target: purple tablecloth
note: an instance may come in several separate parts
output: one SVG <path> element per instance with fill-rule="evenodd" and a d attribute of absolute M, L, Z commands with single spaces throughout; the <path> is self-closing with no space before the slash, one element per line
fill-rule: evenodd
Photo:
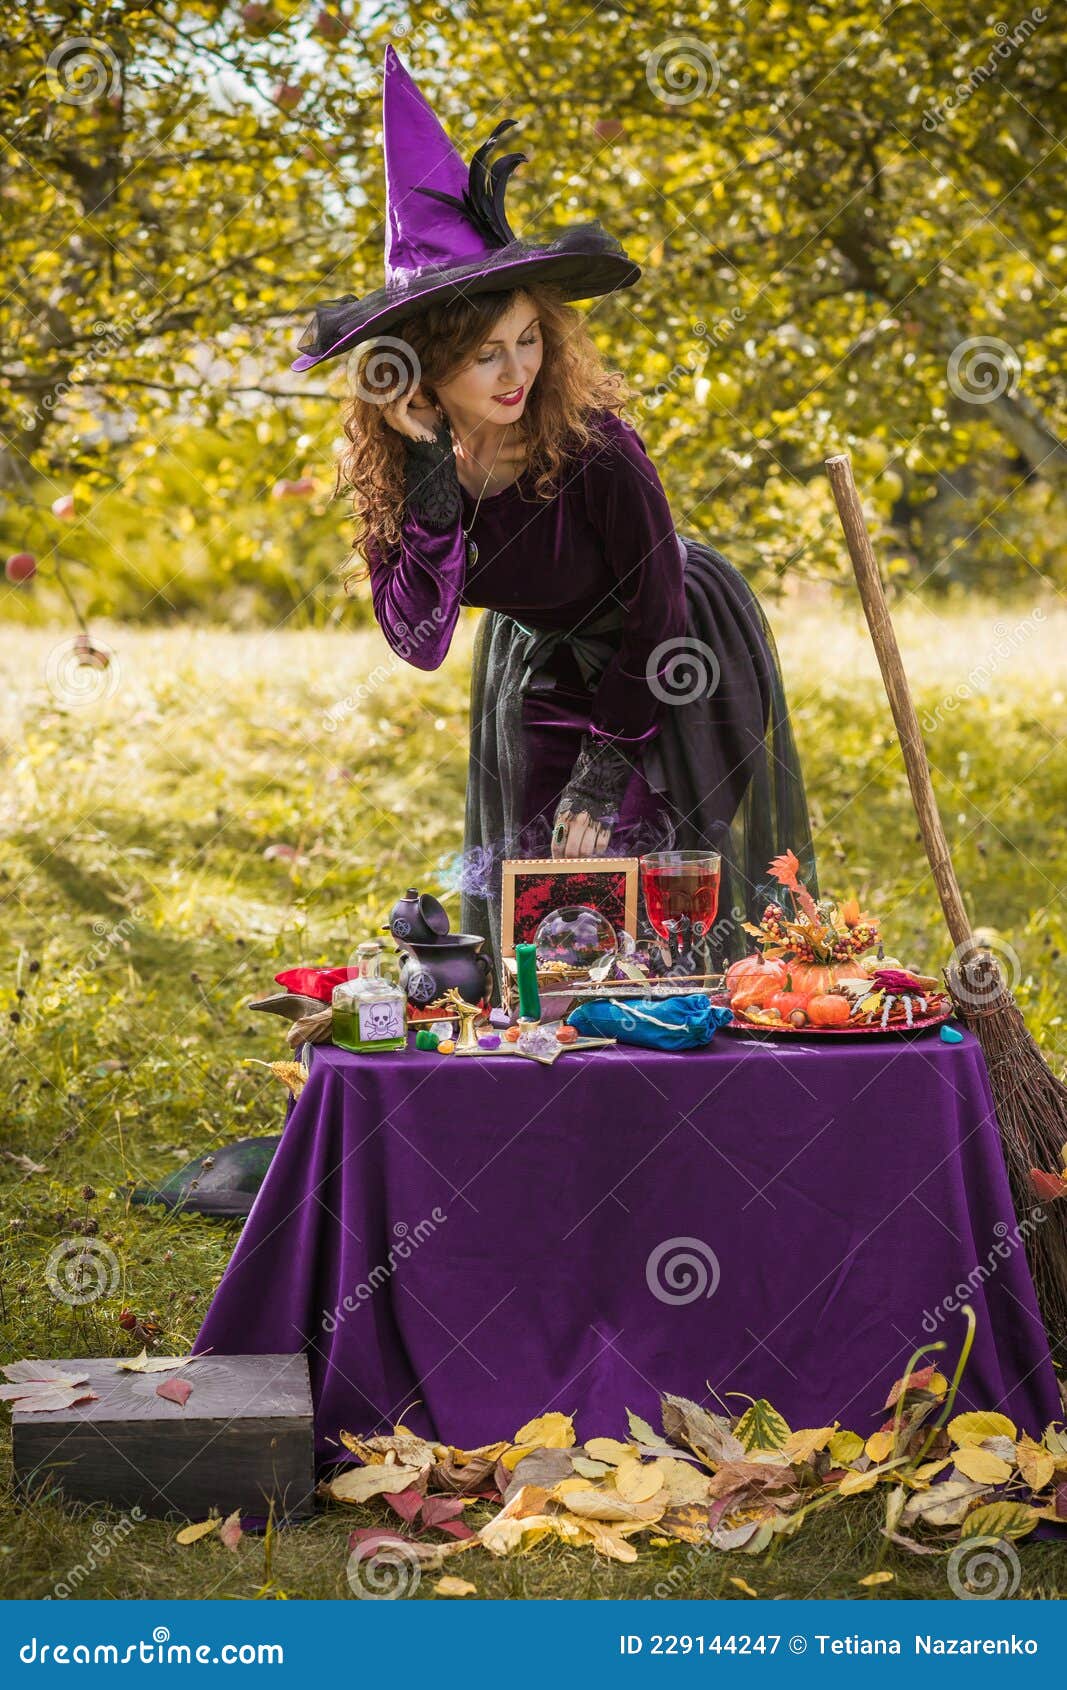
<path fill-rule="evenodd" d="M 979 1328 L 956 1408 L 999 1409 L 1036 1437 L 1062 1408 L 1007 1183 L 984 1061 L 975 1037 L 784 1044 L 719 1034 L 707 1050 L 668 1054 L 623 1047 L 564 1055 L 549 1069 L 517 1057 L 455 1058 L 415 1050 L 363 1057 L 322 1045 L 194 1347 L 224 1353 L 309 1351 L 319 1461 L 340 1455 L 339 1430 L 368 1434 L 402 1420 L 417 1431 L 467 1448 L 510 1436 L 527 1420 L 550 1409 L 573 1413 L 579 1438 L 624 1433 L 628 1406 L 657 1425 L 659 1394 L 669 1391 L 738 1413 L 743 1394 L 768 1397 L 795 1428 L 838 1422 L 865 1435 L 883 1423 L 885 1397 L 920 1343 L 947 1340 L 937 1364 L 951 1373 L 966 1326 L 958 1304 L 972 1303 Z"/>

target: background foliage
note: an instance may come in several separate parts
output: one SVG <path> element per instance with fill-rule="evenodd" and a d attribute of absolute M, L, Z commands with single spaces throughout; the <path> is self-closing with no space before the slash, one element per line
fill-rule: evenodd
<path fill-rule="evenodd" d="M 380 65 L 392 39 L 465 157 L 503 115 L 519 118 L 518 145 L 530 156 L 509 189 L 513 225 L 535 237 L 576 216 L 599 216 L 645 267 L 639 287 L 586 307 L 604 354 L 642 390 L 632 415 L 658 463 L 680 525 L 717 542 L 763 586 L 815 577 L 849 586 L 820 465 L 826 452 L 850 446 L 900 590 L 1058 590 L 1064 573 L 1065 238 L 1060 136 L 1067 34 L 1055 6 L 1000 17 L 965 0 L 775 0 L 760 6 L 723 0 L 705 7 L 560 4 L 521 16 L 509 4 L 227 5 L 159 0 L 150 5 L 36 4 L 4 8 L 0 174 L 6 237 L 0 252 L 0 545 L 37 555 L 37 583 L 3 589 L 2 614 L 27 622 L 67 612 L 56 565 L 82 612 L 151 621 L 190 614 L 244 624 L 365 619 L 369 607 L 344 604 L 335 574 L 351 535 L 342 506 L 330 502 L 343 372 L 290 373 L 296 338 L 316 298 L 381 283 Z M 51 515 L 54 499 L 74 493 L 74 521 Z"/>

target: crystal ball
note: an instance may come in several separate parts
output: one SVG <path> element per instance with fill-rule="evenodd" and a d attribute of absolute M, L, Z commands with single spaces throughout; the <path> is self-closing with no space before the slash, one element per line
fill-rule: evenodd
<path fill-rule="evenodd" d="M 558 960 L 576 968 L 589 969 L 618 954 L 618 939 L 611 922 L 597 910 L 584 906 L 571 906 L 551 911 L 540 923 L 534 937 L 538 966 Z"/>

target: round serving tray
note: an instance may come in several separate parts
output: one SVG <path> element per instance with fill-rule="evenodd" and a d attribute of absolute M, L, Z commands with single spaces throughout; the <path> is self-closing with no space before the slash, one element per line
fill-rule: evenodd
<path fill-rule="evenodd" d="M 953 1018 L 952 1008 L 939 1013 L 916 1017 L 910 1026 L 906 1023 L 892 1023 L 884 1028 L 880 1025 L 841 1027 L 818 1027 L 809 1023 L 799 1028 L 784 1024 L 780 1026 L 756 1023 L 737 1016 L 719 1030 L 725 1033 L 743 1033 L 756 1036 L 765 1035 L 771 1038 L 882 1038 L 917 1033 L 939 1026 Z"/>

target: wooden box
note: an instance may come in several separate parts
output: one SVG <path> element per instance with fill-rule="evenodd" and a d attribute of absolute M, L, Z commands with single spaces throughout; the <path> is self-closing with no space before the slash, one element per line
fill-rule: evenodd
<path fill-rule="evenodd" d="M 87 1377 L 97 1399 L 68 1409 L 31 1413 L 13 1406 L 13 1449 L 16 1483 L 24 1492 L 49 1479 L 60 1482 L 67 1498 L 141 1509 L 151 1515 L 174 1513 L 190 1520 L 206 1517 L 213 1508 L 224 1517 L 234 1511 L 265 1517 L 273 1496 L 276 1518 L 302 1518 L 313 1512 L 315 1479 L 312 1401 L 305 1355 L 203 1356 L 170 1373 L 118 1372 L 116 1359 L 61 1360 L 51 1364 L 67 1374 Z M 184 1407 L 155 1394 L 162 1379 L 182 1379 L 193 1387 Z"/>

